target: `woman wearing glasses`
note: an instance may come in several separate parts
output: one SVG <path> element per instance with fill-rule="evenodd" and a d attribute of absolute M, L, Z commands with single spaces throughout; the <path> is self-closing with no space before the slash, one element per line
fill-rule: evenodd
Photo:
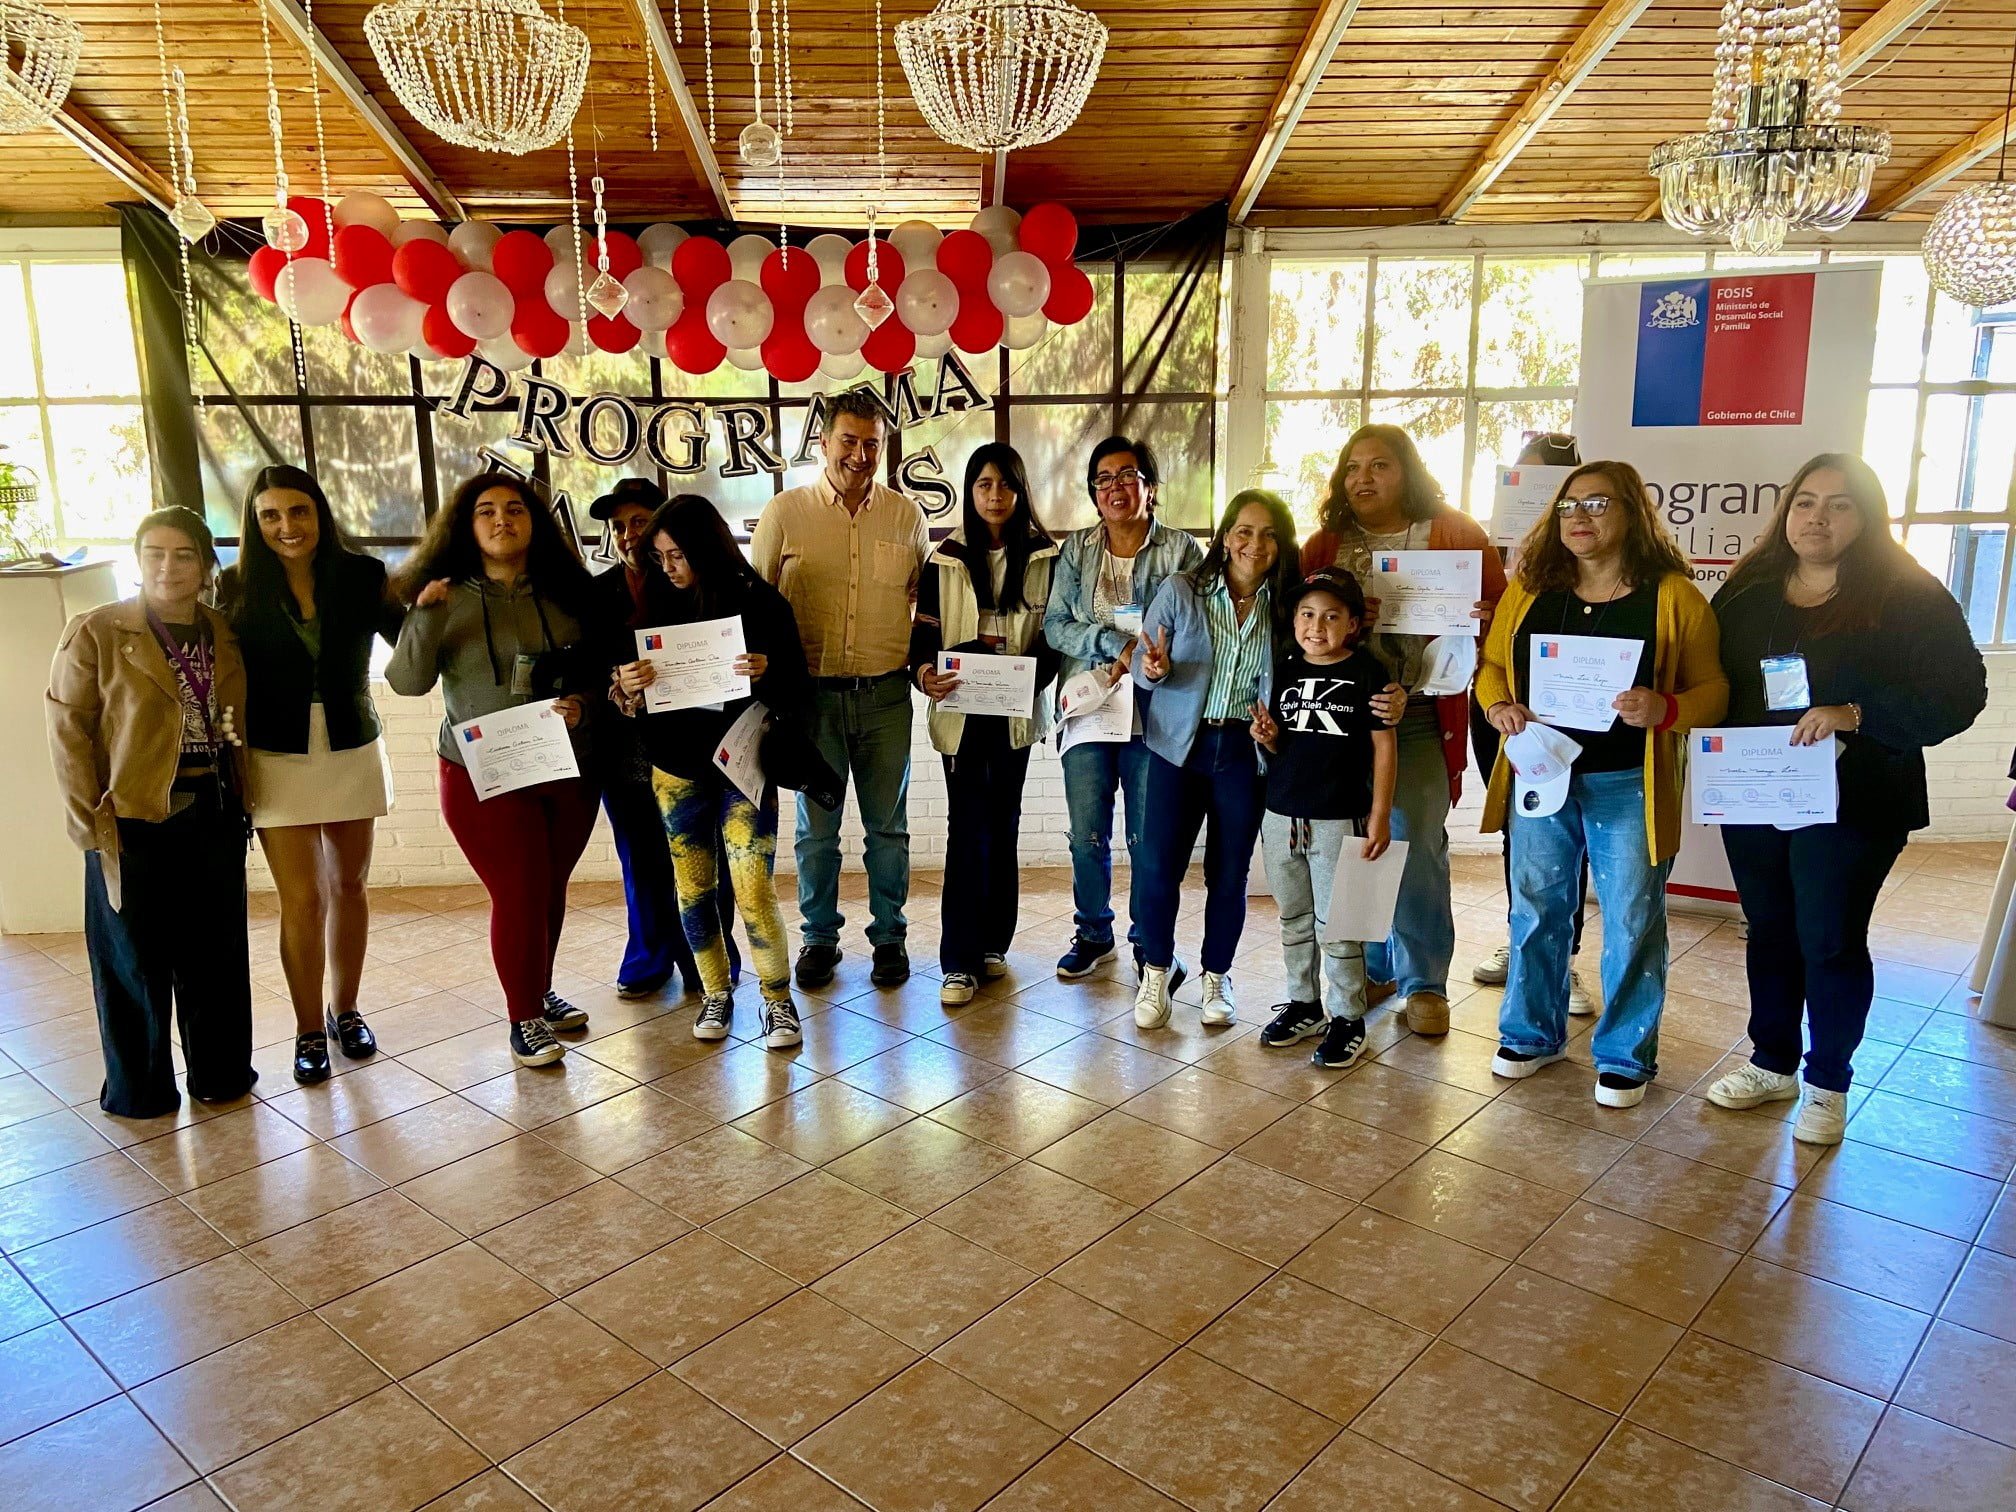
<path fill-rule="evenodd" d="M 1043 626 L 1044 637 L 1061 658 L 1058 686 L 1089 667 L 1115 684 L 1129 672 L 1145 610 L 1171 575 L 1194 568 L 1202 556 L 1193 537 L 1154 518 L 1159 471 L 1148 443 L 1116 434 L 1094 447 L 1087 465 L 1087 488 L 1099 522 L 1066 536 L 1059 551 Z M 1147 748 L 1139 735 L 1124 743 L 1080 743 L 1063 754 L 1075 907 L 1075 938 L 1056 968 L 1060 978 L 1074 980 L 1090 976 L 1114 949 L 1110 845 L 1116 792 L 1124 790 L 1132 897 L 1141 873 L 1141 829 L 1148 762 Z M 1175 967 L 1171 987 L 1181 980 L 1181 967 Z"/>
<path fill-rule="evenodd" d="M 1664 882 L 1681 837 L 1682 741 L 1690 727 L 1715 724 L 1728 706 L 1728 683 L 1719 660 L 1716 622 L 1672 539 L 1663 528 L 1634 467 L 1607 460 L 1571 472 L 1552 509 L 1533 524 L 1485 644 L 1476 690 L 1490 723 L 1506 738 L 1492 769 L 1482 828 L 1490 833 L 1511 822 L 1511 957 L 1493 1074 L 1518 1080 L 1565 1056 L 1576 879 L 1586 854 L 1604 921 L 1601 972 L 1604 1007 L 1593 1036 L 1597 1103 L 1621 1109 L 1637 1105 L 1655 1074 L 1668 956 Z M 1611 641 L 1631 684 L 1603 710 L 1574 714 L 1580 724 L 1564 732 L 1576 748 L 1566 770 L 1547 781 L 1513 780 L 1512 758 L 1530 775 L 1527 730 L 1542 726 L 1531 705 L 1539 702 L 1557 728 L 1567 722 L 1534 686 L 1563 653 L 1583 649 L 1570 638 Z"/>

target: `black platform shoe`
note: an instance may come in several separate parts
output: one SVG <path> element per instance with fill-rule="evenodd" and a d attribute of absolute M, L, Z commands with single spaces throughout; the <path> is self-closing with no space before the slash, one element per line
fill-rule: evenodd
<path fill-rule="evenodd" d="M 332 1075 L 327 1034 L 322 1031 L 313 1031 L 297 1035 L 292 1074 L 297 1083 L 312 1084 L 327 1080 Z"/>
<path fill-rule="evenodd" d="M 360 1012 L 353 1008 L 333 1015 L 325 1008 L 325 1032 L 336 1039 L 344 1056 L 353 1060 L 369 1058 L 377 1052 L 376 1039 Z"/>

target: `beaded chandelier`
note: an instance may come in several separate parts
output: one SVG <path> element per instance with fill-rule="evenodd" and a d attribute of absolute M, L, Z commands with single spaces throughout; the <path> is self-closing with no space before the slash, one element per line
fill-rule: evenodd
<path fill-rule="evenodd" d="M 1095 81 L 1107 41 L 1107 28 L 1094 16 L 1061 0 L 944 0 L 929 14 L 897 24 L 896 48 L 916 103 L 933 133 L 952 144 L 983 152 L 1010 151 L 1050 141 L 1073 125 Z"/>
<path fill-rule="evenodd" d="M 451 144 L 502 153 L 523 154 L 553 145 L 566 133 L 579 107 L 589 68 L 590 41 L 580 28 L 546 17 L 537 0 L 390 0 L 369 12 L 364 29 L 381 69 L 399 100 L 427 129 Z"/>
<path fill-rule="evenodd" d="M 1717 39 L 1715 94 L 1707 131 L 1663 142 L 1651 155 L 1649 172 L 1660 181 L 1664 219 L 1679 230 L 1727 235 L 1737 252 L 1763 256 L 1780 248 L 1788 229 L 1835 230 L 1847 224 L 1866 201 L 1873 172 L 1890 154 L 1887 130 L 1839 124 L 1839 17 L 1837 0 L 1725 0 Z"/>
<path fill-rule="evenodd" d="M 2009 137 L 2006 131 L 1999 149 L 1996 176 L 1992 182 L 1967 188 L 1952 196 L 1929 224 L 1922 242 L 1922 257 L 1932 285 L 1967 306 L 1984 309 L 2016 300 L 2016 187 L 2005 179 Z M 2012 42 L 2011 68 L 2005 98 L 2005 121 L 2016 104 L 2016 42 Z"/>
<path fill-rule="evenodd" d="M 42 128 L 56 114 L 69 92 L 82 40 L 81 27 L 27 0 L 0 0 L 0 134 L 18 134 Z"/>

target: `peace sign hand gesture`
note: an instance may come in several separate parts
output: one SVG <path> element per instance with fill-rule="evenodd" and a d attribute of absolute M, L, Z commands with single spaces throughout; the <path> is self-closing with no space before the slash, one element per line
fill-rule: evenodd
<path fill-rule="evenodd" d="M 1143 675 L 1151 682 L 1159 682 L 1167 676 L 1171 666 L 1170 655 L 1170 632 L 1167 626 L 1157 628 L 1153 641 L 1144 638 L 1140 643 Z"/>
<path fill-rule="evenodd" d="M 1279 726 L 1264 702 L 1256 700 L 1251 707 L 1250 735 L 1255 742 L 1271 753 L 1275 750 L 1279 734 Z"/>

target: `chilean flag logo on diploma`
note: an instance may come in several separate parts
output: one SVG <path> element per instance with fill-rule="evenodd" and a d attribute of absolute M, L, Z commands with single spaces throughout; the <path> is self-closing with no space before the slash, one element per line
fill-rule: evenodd
<path fill-rule="evenodd" d="M 1803 423 L 1815 274 L 1804 272 L 1649 282 L 1642 287 L 1636 347 L 1632 423 L 1636 427 L 1793 426 Z"/>

